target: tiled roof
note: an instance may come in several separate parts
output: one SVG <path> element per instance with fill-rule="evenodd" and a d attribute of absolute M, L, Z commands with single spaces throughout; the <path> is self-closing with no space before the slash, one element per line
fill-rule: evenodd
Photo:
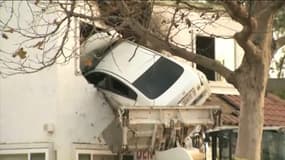
<path fill-rule="evenodd" d="M 267 126 L 285 126 L 285 100 L 283 100 L 272 94 L 267 94 L 266 98 L 265 96 L 264 116 L 264 125 Z M 236 109 L 236 111 L 239 111 L 240 104 L 240 100 L 239 96 L 235 95 L 219 95 L 220 98 L 228 103 L 229 105 L 230 106 Z M 238 116 L 233 114 L 223 114 L 222 116 L 224 124 L 231 125 L 237 125 L 238 123 Z"/>
<path fill-rule="evenodd" d="M 238 125 L 239 120 L 237 116 L 229 114 L 223 114 L 222 116 L 223 124 L 228 125 Z"/>

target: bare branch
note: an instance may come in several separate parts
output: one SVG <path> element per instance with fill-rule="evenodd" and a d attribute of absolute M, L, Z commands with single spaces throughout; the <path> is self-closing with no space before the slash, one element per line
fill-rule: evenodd
<path fill-rule="evenodd" d="M 175 11 L 172 17 L 170 26 L 167 32 L 166 39 L 167 43 L 168 42 L 170 34 L 172 30 L 174 25 L 175 25 L 176 21 L 175 23 L 175 18 L 177 14 L 178 10 L 178 8 L 175 8 Z"/>
<path fill-rule="evenodd" d="M 180 1 L 180 4 L 182 4 L 176 7 L 179 9 L 184 9 L 192 11 L 194 10 L 201 11 L 214 12 L 221 11 L 223 12 L 224 10 L 223 9 L 219 9 L 212 7 L 202 5 L 198 6 L 200 5 L 195 5 L 190 3 L 186 1 Z M 154 2 L 156 6 L 169 7 L 175 7 L 176 5 L 176 3 L 175 2 L 167 1 L 156 1 Z"/>
<path fill-rule="evenodd" d="M 91 16 L 84 14 L 74 12 L 66 11 L 66 13 L 73 17 L 78 18 L 87 19 L 91 21 L 93 21 L 106 20 L 110 18 L 117 19 L 122 19 L 121 17 L 115 16 L 111 16 L 105 17 L 101 16 L 95 17 L 97 16 Z"/>
<path fill-rule="evenodd" d="M 265 10 L 271 10 L 276 11 L 281 8 L 285 5 L 285 1 L 276 0 L 274 1 L 268 1 L 269 4 L 265 7 Z"/>
<path fill-rule="evenodd" d="M 146 29 L 144 28 L 137 22 L 135 20 L 130 19 L 126 21 L 128 22 L 127 23 L 131 28 L 131 29 L 139 35 L 144 36 L 150 41 L 153 43 L 151 44 L 156 46 L 154 47 L 157 49 L 165 50 L 173 54 L 174 55 L 196 63 L 213 70 L 217 72 L 223 76 L 229 82 L 235 84 L 235 79 L 232 71 L 228 69 L 219 62 L 201 55 L 193 53 L 177 46 L 167 42 L 164 40 L 159 38 Z"/>
<path fill-rule="evenodd" d="M 238 3 L 237 1 L 226 1 L 222 3 L 230 16 L 235 20 L 245 26 L 250 26 L 251 24 L 249 17 L 249 14 L 247 10 L 246 6 L 243 5 Z M 253 23 L 252 25 L 254 25 Z"/>
<path fill-rule="evenodd" d="M 43 5 L 42 9 L 26 1 L 27 10 L 31 16 L 31 21 L 27 21 L 26 28 L 21 28 L 19 21 L 18 13 L 21 16 L 20 12 L 19 7 L 22 4 L 17 2 L 18 7 L 16 8 L 13 3 L 8 4 L 13 7 L 18 9 L 17 14 L 14 15 L 17 21 L 16 23 L 11 24 L 11 26 L 7 26 L 4 32 L 14 33 L 20 36 L 21 40 L 13 42 L 16 48 L 23 48 L 23 54 L 25 51 L 25 55 L 18 55 L 21 57 L 11 56 L 17 54 L 13 51 L 8 52 L 6 51 L 0 50 L 0 75 L 3 77 L 18 74 L 34 73 L 49 67 L 56 63 L 64 63 L 69 61 L 73 56 L 73 52 L 68 54 L 68 55 L 63 52 L 67 49 L 66 46 L 71 28 L 72 17 L 65 14 L 65 18 L 60 16 L 56 13 L 62 13 L 62 10 L 58 10 L 54 11 L 58 6 L 52 6 L 56 8 L 49 8 L 51 12 L 48 14 Z M 74 10 L 75 6 L 75 2 L 68 4 L 71 6 L 66 8 L 69 11 Z M 35 49 L 39 50 L 39 54 L 29 54 Z M 53 44 L 45 45 L 52 41 L 60 42 Z M 59 21 L 53 20 L 56 15 L 57 18 L 61 17 Z M 50 13 L 54 17 L 48 17 Z M 10 20 L 8 19 L 6 22 Z M 60 62 L 57 60 L 61 60 Z"/>
<path fill-rule="evenodd" d="M 255 51 L 258 49 L 250 39 L 257 26 L 257 22 L 255 18 L 256 17 L 251 16 L 248 11 L 246 7 L 246 6 L 243 5 L 238 3 L 237 1 L 224 1 L 223 4 L 225 8 L 231 17 L 235 20 L 243 25 L 243 29 L 242 31 L 235 34 L 234 37 L 240 46 L 246 51 L 245 56 L 247 57 L 251 57 L 248 59 L 252 59 L 252 57 L 257 57 Z"/>

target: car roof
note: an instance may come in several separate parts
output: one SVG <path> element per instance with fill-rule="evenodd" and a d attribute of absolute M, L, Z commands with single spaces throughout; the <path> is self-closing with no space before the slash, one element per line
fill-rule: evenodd
<path fill-rule="evenodd" d="M 111 73 L 121 77 L 126 80 L 132 83 L 149 68 L 158 60 L 161 56 L 154 51 L 151 50 L 132 42 L 125 40 L 116 44 L 113 48 L 109 50 L 106 56 L 102 59 L 98 65 L 97 65 L 95 70 L 99 71 L 103 71 Z"/>

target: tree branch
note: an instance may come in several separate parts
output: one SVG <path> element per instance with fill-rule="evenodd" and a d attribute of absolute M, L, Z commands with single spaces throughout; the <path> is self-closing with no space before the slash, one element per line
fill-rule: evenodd
<path fill-rule="evenodd" d="M 239 2 L 233 1 L 226 1 L 222 3 L 224 7 L 227 11 L 230 16 L 236 21 L 240 23 L 245 26 L 249 26 L 251 25 L 250 22 L 249 15 L 247 10 L 246 7 L 240 4 L 237 3 Z"/>
<path fill-rule="evenodd" d="M 167 42 L 164 40 L 155 35 L 140 25 L 139 23 L 132 19 L 128 19 L 126 22 L 135 33 L 141 36 L 143 36 L 151 42 L 152 48 L 165 50 L 173 54 L 174 55 L 196 63 L 201 65 L 207 68 L 215 71 L 220 74 L 229 82 L 235 85 L 235 78 L 233 74 L 234 72 L 230 70 L 224 66 L 219 62 L 201 55 L 188 51 L 184 48 L 181 48 L 177 46 Z"/>
<path fill-rule="evenodd" d="M 189 8 L 192 9 L 200 10 L 205 11 L 214 10 L 214 8 L 213 7 L 209 7 L 199 6 L 193 5 L 189 3 L 186 1 L 185 2 L 183 1 L 180 3 L 183 4 Z"/>
<path fill-rule="evenodd" d="M 266 10 L 275 10 L 276 11 L 281 8 L 285 5 L 285 1 L 276 0 L 274 1 L 268 1 L 269 3 L 270 4 L 266 6 L 265 9 Z"/>
<path fill-rule="evenodd" d="M 250 38 L 255 30 L 256 30 L 257 24 L 255 17 L 251 16 L 247 10 L 247 8 L 235 1 L 224 1 L 223 4 L 225 8 L 231 17 L 236 21 L 242 24 L 244 26 L 243 27 L 242 31 L 235 34 L 234 37 L 238 44 L 246 51 L 247 51 L 245 54 L 246 57 L 251 57 L 248 59 L 252 59 L 254 57 L 256 57 L 256 52 L 255 54 L 256 48 L 256 47 L 252 41 L 251 42 Z"/>

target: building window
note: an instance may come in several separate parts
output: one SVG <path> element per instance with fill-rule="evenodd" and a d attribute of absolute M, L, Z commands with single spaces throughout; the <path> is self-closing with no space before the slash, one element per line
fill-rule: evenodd
<path fill-rule="evenodd" d="M 79 154 L 78 159 L 79 160 L 91 160 L 91 154 Z"/>
<path fill-rule="evenodd" d="M 46 160 L 46 158 L 44 157 L 46 157 L 45 154 L 46 153 L 31 153 L 30 156 L 30 160 Z"/>
<path fill-rule="evenodd" d="M 94 149 L 88 148 L 90 149 L 76 149 L 76 156 L 75 160 L 121 160 L 122 157 L 122 160 L 134 160 L 134 156 L 132 154 L 130 155 L 122 155 L 121 159 L 118 154 L 114 153 L 107 149 Z"/>
<path fill-rule="evenodd" d="M 204 56 L 211 59 L 215 59 L 215 38 L 211 37 L 201 36 L 196 36 L 196 53 L 200 55 Z M 208 80 L 216 80 L 215 73 L 214 71 L 204 67 L 203 66 L 198 64 L 196 68 L 203 72 L 206 76 Z"/>
<path fill-rule="evenodd" d="M 28 160 L 28 155 L 26 154 L 4 154 L 0 155 L 0 160 Z"/>
<path fill-rule="evenodd" d="M 82 154 L 78 154 L 78 159 L 76 160 L 118 160 L 118 156 L 114 154 L 96 154 L 92 153 L 88 154 L 84 153 Z"/>
<path fill-rule="evenodd" d="M 118 156 L 114 155 L 93 155 L 93 160 L 118 160 Z"/>
<path fill-rule="evenodd" d="M 106 33 L 108 36 L 112 34 L 108 32 L 107 33 L 106 28 L 96 26 L 95 24 L 89 23 L 75 19 L 76 28 L 75 32 L 76 37 L 75 38 L 76 40 L 75 45 L 77 49 L 76 48 L 75 57 L 75 75 L 80 75 L 84 74 L 82 70 L 82 67 L 86 67 L 86 64 L 88 64 L 92 61 L 95 60 L 94 57 L 93 58 L 95 51 L 98 55 L 98 52 L 101 52 L 101 50 L 105 50 L 107 48 L 100 48 L 100 50 L 93 51 L 92 53 L 88 53 L 88 56 L 85 55 L 83 59 L 82 58 L 82 54 L 80 49 L 83 42 L 84 42 L 89 38 L 95 34 L 98 33 Z"/>
<path fill-rule="evenodd" d="M 47 160 L 46 155 L 46 153 L 11 153 L 7 154 L 3 153 L 5 154 L 0 153 L 0 160 Z"/>
<path fill-rule="evenodd" d="M 15 143 L 11 144 L 7 143 L 8 144 L 0 144 L 0 160 L 53 160 L 53 144 L 51 143 Z"/>
<path fill-rule="evenodd" d="M 91 36 L 99 32 L 103 32 L 104 30 L 100 28 L 99 28 L 94 25 L 81 21 L 79 22 L 80 36 L 80 44 L 82 43 Z"/>

